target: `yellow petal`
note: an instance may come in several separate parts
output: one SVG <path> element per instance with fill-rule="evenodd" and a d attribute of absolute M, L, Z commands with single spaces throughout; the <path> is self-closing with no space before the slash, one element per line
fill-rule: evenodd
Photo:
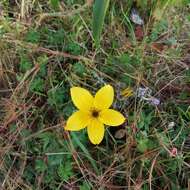
<path fill-rule="evenodd" d="M 89 91 L 83 88 L 77 87 L 72 87 L 71 90 L 71 97 L 74 104 L 79 110 L 87 111 L 90 110 L 90 109 L 93 105 L 93 99 L 94 99 L 92 95 L 91 95 Z"/>
<path fill-rule="evenodd" d="M 100 110 L 107 109 L 112 105 L 114 97 L 114 91 L 112 86 L 108 85 L 107 85 L 103 87 L 96 93 L 94 100 L 94 106 L 98 109 Z"/>
<path fill-rule="evenodd" d="M 101 122 L 96 119 L 93 119 L 90 123 L 88 127 L 87 128 L 88 135 L 91 142 L 91 143 L 95 144 L 99 144 L 103 139 L 104 135 L 104 130 L 105 132 L 104 126 Z"/>
<path fill-rule="evenodd" d="M 80 130 L 84 128 L 88 125 L 90 118 L 88 114 L 82 112 L 82 111 L 78 111 L 74 113 L 73 113 L 69 118 L 67 121 L 66 125 L 65 130 L 76 131 Z"/>
<path fill-rule="evenodd" d="M 99 118 L 101 122 L 107 125 L 112 126 L 117 126 L 122 124 L 123 122 L 124 124 L 125 118 L 120 112 L 119 112 L 112 109 L 106 109 L 108 110 L 104 110 L 100 113 L 100 117 Z"/>

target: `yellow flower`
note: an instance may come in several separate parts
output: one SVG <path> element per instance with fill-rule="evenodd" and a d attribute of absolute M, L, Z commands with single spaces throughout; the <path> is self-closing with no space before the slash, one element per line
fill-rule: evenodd
<path fill-rule="evenodd" d="M 109 85 L 106 85 L 100 89 L 96 94 L 94 98 L 90 92 L 85 89 L 79 87 L 75 87 L 71 88 L 71 97 L 74 104 L 79 110 L 72 114 L 69 118 L 66 125 L 65 129 L 68 130 L 73 131 L 77 131 L 83 129 L 87 127 L 87 131 L 90 141 L 94 144 L 99 144 L 102 140 L 104 136 L 105 129 L 104 124 L 110 126 L 116 126 L 120 125 L 125 121 L 125 117 L 119 112 L 108 108 L 112 105 L 114 97 L 114 92 L 113 87 Z"/>
<path fill-rule="evenodd" d="M 125 97 L 126 98 L 131 97 L 133 94 L 133 90 L 129 87 L 125 89 L 121 92 L 121 95 Z"/>

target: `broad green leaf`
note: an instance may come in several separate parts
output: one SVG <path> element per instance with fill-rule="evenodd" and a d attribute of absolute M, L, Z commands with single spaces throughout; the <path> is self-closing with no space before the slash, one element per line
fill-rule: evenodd
<path fill-rule="evenodd" d="M 110 0 L 95 0 L 95 3 L 93 9 L 93 30 L 92 28 L 93 32 L 93 39 L 94 37 L 96 47 L 99 46 L 101 35 L 102 30 L 103 26 L 106 13 L 107 10 L 109 5 Z"/>

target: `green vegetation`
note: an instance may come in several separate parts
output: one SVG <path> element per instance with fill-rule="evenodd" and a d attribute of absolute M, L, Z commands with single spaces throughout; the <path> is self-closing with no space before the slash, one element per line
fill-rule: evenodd
<path fill-rule="evenodd" d="M 127 190 L 189 190 L 190 170 L 190 54 L 189 50 L 190 38 L 190 0 L 127 0 L 101 0 L 50 0 L 46 1 L 38 0 L 0 0 L 0 189 L 7 190 L 65 190 L 69 189 L 80 190 L 110 190 L 114 189 Z M 73 85 L 85 88 L 93 93 L 106 84 L 114 86 L 115 96 L 113 108 L 121 112 L 127 119 L 125 123 L 118 127 L 106 128 L 104 140 L 97 147 L 89 142 L 86 130 L 71 132 L 64 130 L 67 119 L 76 109 L 72 103 L 70 95 L 70 89 Z M 124 90 L 130 88 L 133 92 L 128 96 Z"/>

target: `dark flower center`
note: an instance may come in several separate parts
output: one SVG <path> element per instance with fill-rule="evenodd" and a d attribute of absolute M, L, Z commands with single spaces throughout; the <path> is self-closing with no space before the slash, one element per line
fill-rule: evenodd
<path fill-rule="evenodd" d="M 99 116 L 99 112 L 97 110 L 93 110 L 92 112 L 92 116 L 96 118 Z"/>

